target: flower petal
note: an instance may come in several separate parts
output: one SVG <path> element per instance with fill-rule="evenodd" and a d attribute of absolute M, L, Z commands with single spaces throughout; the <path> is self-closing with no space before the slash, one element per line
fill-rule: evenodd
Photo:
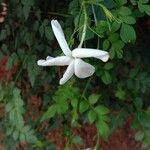
<path fill-rule="evenodd" d="M 42 59 L 37 61 L 37 64 L 41 66 L 63 66 L 71 64 L 70 63 L 73 59 L 71 57 L 65 56 L 61 56 L 54 58 L 49 56 L 45 59 L 47 60 L 42 60 Z"/>
<path fill-rule="evenodd" d="M 50 60 L 51 59 L 55 57 L 48 56 L 47 55 L 46 60 Z"/>
<path fill-rule="evenodd" d="M 66 70 L 62 78 L 61 78 L 59 83 L 61 84 L 61 85 L 65 83 L 71 78 L 74 73 L 74 59 L 69 65 Z"/>
<path fill-rule="evenodd" d="M 75 59 L 75 75 L 80 78 L 85 78 L 90 76 L 93 75 L 94 71 L 95 73 L 95 68 L 91 65 L 88 63 L 87 63 L 81 59 Z"/>
<path fill-rule="evenodd" d="M 62 29 L 60 25 L 57 20 L 52 20 L 51 23 L 53 31 L 58 42 L 62 50 L 66 56 L 71 56 L 71 51 L 67 43 Z"/>
<path fill-rule="evenodd" d="M 109 57 L 109 53 L 105 51 L 95 49 L 83 48 L 77 48 L 72 51 L 72 56 L 75 57 L 81 58 L 94 57 L 99 59 L 103 61 L 104 62 L 108 61 Z"/>

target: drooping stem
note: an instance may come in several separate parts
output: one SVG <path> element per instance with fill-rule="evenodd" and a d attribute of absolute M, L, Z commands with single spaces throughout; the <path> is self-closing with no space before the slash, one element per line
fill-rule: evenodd
<path fill-rule="evenodd" d="M 94 18 L 95 23 L 97 26 L 97 20 L 95 10 L 93 4 L 90 6 L 92 6 L 92 10 Z"/>
<path fill-rule="evenodd" d="M 90 6 L 92 6 L 92 10 L 94 18 L 95 24 L 97 27 L 97 23 L 98 23 L 95 11 L 93 4 Z M 98 35 L 97 42 L 97 50 L 99 47 L 99 37 Z M 97 34 L 97 33 L 96 32 L 96 34 Z"/>
<path fill-rule="evenodd" d="M 82 4 L 84 16 L 84 21 L 82 33 L 81 39 L 80 43 L 78 47 L 81 48 L 85 39 L 87 27 L 87 23 L 88 19 L 86 9 L 85 3 L 83 0 Z"/>

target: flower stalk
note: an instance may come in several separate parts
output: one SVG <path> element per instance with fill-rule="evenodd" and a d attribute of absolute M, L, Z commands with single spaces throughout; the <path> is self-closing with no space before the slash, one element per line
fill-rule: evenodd
<path fill-rule="evenodd" d="M 81 48 L 85 39 L 86 36 L 87 24 L 88 19 L 86 9 L 85 3 L 84 0 L 82 4 L 84 15 L 84 22 L 82 34 L 80 43 L 78 47 L 79 48 Z"/>

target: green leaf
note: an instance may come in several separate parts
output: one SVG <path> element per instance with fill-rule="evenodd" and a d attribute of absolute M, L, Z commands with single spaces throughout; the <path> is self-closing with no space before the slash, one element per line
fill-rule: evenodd
<path fill-rule="evenodd" d="M 12 127 L 7 128 L 6 135 L 9 136 L 13 134 L 14 130 L 15 129 L 11 126 Z"/>
<path fill-rule="evenodd" d="M 115 21 L 115 22 L 112 23 L 111 28 L 111 32 L 113 33 L 119 30 L 119 29 L 121 25 L 121 23 L 119 23 Z"/>
<path fill-rule="evenodd" d="M 87 103 L 85 100 L 83 100 L 80 102 L 79 109 L 81 113 L 82 113 L 86 111 L 89 107 L 88 101 Z"/>
<path fill-rule="evenodd" d="M 131 16 L 122 16 L 121 19 L 124 23 L 129 24 L 135 24 L 136 22 L 135 18 Z"/>
<path fill-rule="evenodd" d="M 101 35 L 102 34 L 107 31 L 108 31 L 108 25 L 106 21 L 99 21 L 97 25 L 95 30 L 96 30 L 97 33 Z"/>
<path fill-rule="evenodd" d="M 26 133 L 27 132 L 31 129 L 29 126 L 24 126 L 22 130 L 22 132 Z"/>
<path fill-rule="evenodd" d="M 112 47 L 114 47 L 116 52 L 121 49 L 123 49 L 123 48 L 125 45 L 123 41 L 119 40 L 115 41 L 117 42 L 112 43 Z"/>
<path fill-rule="evenodd" d="M 83 27 L 84 21 L 84 14 L 79 14 L 75 17 L 74 22 L 76 30 L 77 29 Z"/>
<path fill-rule="evenodd" d="M 24 125 L 23 115 L 22 117 L 21 113 L 17 112 L 16 112 L 14 120 L 12 120 L 15 124 L 16 126 L 17 124 L 17 128 L 21 129 Z M 12 112 L 11 111 L 11 113 L 12 113 Z"/>
<path fill-rule="evenodd" d="M 96 122 L 96 126 L 99 133 L 105 140 L 107 140 L 110 132 L 109 125 L 108 127 L 107 123 L 103 122 L 105 121 L 99 120 Z"/>
<path fill-rule="evenodd" d="M 118 9 L 118 13 L 121 15 L 126 16 L 131 14 L 131 12 L 130 8 L 123 6 Z"/>
<path fill-rule="evenodd" d="M 135 135 L 135 140 L 140 141 L 142 141 L 144 137 L 144 132 L 140 131 L 138 131 Z"/>
<path fill-rule="evenodd" d="M 5 93 L 0 84 L 0 101 L 4 101 L 3 100 Z"/>
<path fill-rule="evenodd" d="M 139 10 L 142 14 L 145 10 L 144 5 L 142 3 L 138 2 L 137 1 Z"/>
<path fill-rule="evenodd" d="M 142 144 L 142 148 L 144 149 L 149 148 L 150 144 L 149 139 L 145 139 Z"/>
<path fill-rule="evenodd" d="M 144 127 L 150 128 L 150 115 L 147 113 L 143 111 L 140 112 L 139 111 L 137 115 L 138 119 L 143 126 Z"/>
<path fill-rule="evenodd" d="M 122 5 L 126 4 L 127 2 L 127 0 L 116 0 L 117 4 Z"/>
<path fill-rule="evenodd" d="M 85 40 L 89 40 L 93 38 L 94 37 L 94 33 L 88 28 L 86 32 L 86 35 Z"/>
<path fill-rule="evenodd" d="M 48 40 L 53 40 L 53 37 L 54 39 L 53 33 L 50 27 L 48 26 L 46 26 L 45 29 L 45 35 Z"/>
<path fill-rule="evenodd" d="M 112 81 L 112 79 L 108 71 L 105 71 L 101 78 L 102 80 L 106 85 L 111 83 Z"/>
<path fill-rule="evenodd" d="M 66 113 L 66 112 L 68 109 L 68 104 L 65 100 L 63 103 L 58 103 L 57 106 L 57 112 L 58 114 L 62 114 Z"/>
<path fill-rule="evenodd" d="M 146 14 L 150 16 L 150 6 L 148 5 L 144 5 L 144 9 Z"/>
<path fill-rule="evenodd" d="M 99 101 L 100 95 L 96 94 L 91 94 L 93 95 L 90 95 L 88 99 L 89 99 L 90 104 L 94 104 L 97 103 L 98 99 Z"/>
<path fill-rule="evenodd" d="M 20 131 L 16 130 L 13 132 L 13 136 L 14 140 L 17 140 L 19 136 L 19 132 Z"/>
<path fill-rule="evenodd" d="M 109 113 L 110 112 L 108 108 L 102 105 L 99 105 L 94 108 L 95 112 L 99 115 L 105 115 Z"/>
<path fill-rule="evenodd" d="M 34 130 L 30 130 L 30 132 L 26 134 L 25 135 L 26 141 L 30 143 L 36 143 L 37 142 L 37 138 L 33 133 L 32 131 Z"/>
<path fill-rule="evenodd" d="M 29 16 L 30 10 L 34 3 L 34 0 L 21 0 L 21 1 L 23 5 L 23 10 L 22 8 L 23 14 L 24 16 L 26 20 L 27 20 Z"/>
<path fill-rule="evenodd" d="M 7 103 L 6 106 L 6 112 L 11 112 L 11 111 L 14 107 L 13 103 Z"/>
<path fill-rule="evenodd" d="M 78 104 L 78 99 L 74 98 L 76 99 L 71 99 L 71 103 L 72 107 L 77 108 Z"/>
<path fill-rule="evenodd" d="M 41 119 L 41 123 L 42 122 L 51 118 L 56 114 L 57 110 L 57 105 L 53 105 L 51 106 L 50 106 L 46 112 L 44 114 Z"/>
<path fill-rule="evenodd" d="M 19 139 L 21 142 L 25 142 L 26 141 L 25 134 L 20 132 Z"/>
<path fill-rule="evenodd" d="M 107 63 L 104 65 L 104 69 L 109 70 L 111 70 L 113 68 L 113 64 L 111 63 Z"/>
<path fill-rule="evenodd" d="M 92 110 L 91 109 L 88 113 L 88 119 L 91 125 L 96 119 L 96 113 Z"/>
<path fill-rule="evenodd" d="M 110 44 L 109 40 L 107 38 L 105 41 L 104 39 L 103 46 L 103 50 L 107 50 L 109 48 Z"/>
<path fill-rule="evenodd" d="M 29 56 L 27 60 L 27 69 L 30 82 L 33 87 L 35 82 L 36 77 L 39 73 L 40 70 L 38 65 L 37 64 L 35 59 L 30 56 Z"/>
<path fill-rule="evenodd" d="M 7 34 L 6 30 L 2 29 L 0 32 L 0 41 L 5 40 L 7 36 Z"/>
<path fill-rule="evenodd" d="M 126 95 L 126 94 L 122 87 L 119 86 L 116 91 L 115 96 L 120 100 L 124 100 Z"/>
<path fill-rule="evenodd" d="M 73 136 L 72 143 L 79 145 L 83 145 L 83 143 L 84 143 L 82 138 L 79 136 L 75 136 L 74 138 Z"/>
<path fill-rule="evenodd" d="M 136 34 L 134 28 L 131 26 L 126 24 L 122 24 L 122 26 L 120 32 L 120 36 L 122 40 L 126 43 L 131 42 L 135 42 L 136 38 Z"/>
<path fill-rule="evenodd" d="M 145 4 L 149 2 L 149 0 L 139 0 L 139 2 Z"/>
<path fill-rule="evenodd" d="M 133 101 L 134 105 L 136 108 L 137 109 L 142 109 L 143 105 L 143 99 L 140 97 L 136 97 Z"/>
<path fill-rule="evenodd" d="M 6 69 L 11 69 L 14 65 L 15 64 L 17 63 L 18 59 L 18 58 L 17 54 L 13 52 L 9 58 L 6 66 Z"/>
<path fill-rule="evenodd" d="M 108 38 L 111 43 L 112 43 L 116 42 L 119 38 L 119 34 L 118 33 L 114 33 L 112 34 L 108 37 Z"/>
<path fill-rule="evenodd" d="M 75 0 L 72 0 L 69 5 L 69 10 L 70 14 L 75 15 L 77 15 L 79 11 L 79 2 Z"/>

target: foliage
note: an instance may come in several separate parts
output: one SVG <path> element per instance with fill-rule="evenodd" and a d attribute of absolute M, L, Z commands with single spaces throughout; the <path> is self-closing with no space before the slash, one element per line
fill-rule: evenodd
<path fill-rule="evenodd" d="M 17 66 L 17 71 L 13 77 L 12 81 L 6 82 L 1 80 L 0 93 L 0 103 L 4 103 L 6 113 L 3 119 L 7 137 L 14 141 L 18 141 L 30 143 L 32 148 L 35 147 L 40 149 L 48 148 L 52 146 L 47 140 L 45 134 L 51 131 L 51 128 L 55 128 L 62 124 L 70 129 L 75 127 L 84 126 L 88 123 L 96 126 L 98 135 L 95 136 L 107 140 L 109 135 L 124 124 L 128 117 L 133 114 L 134 118 L 133 126 L 137 131 L 135 136 L 136 140 L 143 141 L 143 147 L 149 147 L 150 143 L 149 105 L 150 80 L 149 57 L 147 32 L 149 32 L 148 28 L 143 30 L 142 19 L 146 20 L 150 12 L 149 0 L 105 0 L 70 0 L 63 1 L 55 0 L 8 0 L 7 5 L 8 13 L 3 23 L 1 23 L 0 37 L 1 47 L 0 57 L 10 56 L 7 63 L 6 70 L 12 69 L 15 63 Z M 56 17 L 61 23 L 69 44 L 71 48 L 75 47 L 79 44 L 82 37 L 84 26 L 86 31 L 83 47 L 88 47 L 102 49 L 108 51 L 111 57 L 110 61 L 105 64 L 96 60 L 90 60 L 96 69 L 96 73 L 89 79 L 79 79 L 73 78 L 64 85 L 59 86 L 58 81 L 63 72 L 63 69 L 52 67 L 46 68 L 37 66 L 37 59 L 44 58 L 49 55 L 56 56 L 60 51 L 50 25 L 50 20 Z M 24 119 L 27 112 L 27 104 L 28 98 L 33 95 L 37 95 L 41 97 L 42 103 L 39 110 L 42 115 L 35 121 L 31 119 Z M 80 136 L 65 136 L 71 140 L 72 144 L 80 144 L 83 142 Z M 39 126 L 46 122 L 48 123 L 48 127 L 44 131 L 36 132 Z"/>
<path fill-rule="evenodd" d="M 4 102 L 6 107 L 5 106 L 6 115 L 9 117 L 5 120 L 6 124 L 6 132 L 7 136 L 13 136 L 13 138 L 16 142 L 16 140 L 21 140 L 19 141 L 24 142 L 26 141 L 30 143 L 35 143 L 37 140 L 37 138 L 34 133 L 33 129 L 31 129 L 31 127 L 27 125 L 25 125 L 23 117 L 23 115 L 25 111 L 24 106 L 24 102 L 21 97 L 20 92 L 20 91 L 18 88 L 14 87 L 11 85 L 13 87 L 5 88 L 7 89 L 2 89 L 2 87 L 0 87 L 1 88 L 0 95 L 0 101 Z"/>

